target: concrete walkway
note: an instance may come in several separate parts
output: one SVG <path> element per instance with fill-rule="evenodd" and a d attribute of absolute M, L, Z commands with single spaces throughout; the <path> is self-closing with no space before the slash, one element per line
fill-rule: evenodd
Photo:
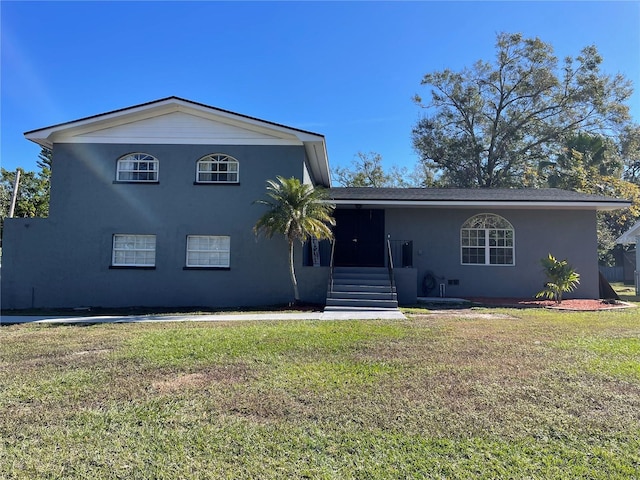
<path fill-rule="evenodd" d="M 81 324 L 118 323 L 153 322 L 210 322 L 276 320 L 328 320 L 373 319 L 407 319 L 399 310 L 384 311 L 380 310 L 372 310 L 370 311 L 342 311 L 287 313 L 273 312 L 240 314 L 184 315 L 162 315 L 102 316 L 4 316 L 0 317 L 0 325 L 29 323 L 46 324 Z"/>

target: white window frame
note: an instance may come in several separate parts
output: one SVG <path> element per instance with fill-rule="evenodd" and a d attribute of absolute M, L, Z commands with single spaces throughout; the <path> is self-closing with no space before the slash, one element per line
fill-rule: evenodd
<path fill-rule="evenodd" d="M 461 265 L 480 266 L 515 266 L 515 230 L 509 221 L 497 214 L 484 213 L 472 216 L 465 221 L 460 230 L 460 257 Z M 484 261 L 482 263 L 472 262 L 465 262 L 465 249 L 478 249 L 483 250 Z M 496 254 L 499 252 L 511 251 L 511 263 L 500 263 L 492 262 L 492 253 Z M 477 239 L 477 244 L 472 241 Z"/>
<path fill-rule="evenodd" d="M 196 177 L 195 182 L 199 184 L 235 184 L 239 183 L 239 161 L 230 155 L 220 153 L 206 155 L 198 160 L 196 166 Z M 227 179 L 223 180 L 218 179 L 220 175 L 227 175 Z M 228 176 L 235 175 L 235 179 L 229 180 Z M 200 167 L 209 166 L 210 170 L 205 170 Z M 204 179 L 200 176 L 210 176 L 211 179 Z M 229 169 L 229 165 L 233 165 L 233 169 Z M 220 170 L 220 166 L 224 166 L 224 170 Z M 212 169 L 215 165 L 215 170 Z"/>
<path fill-rule="evenodd" d="M 112 246 L 112 266 L 117 267 L 155 267 L 156 259 L 156 235 L 120 234 L 114 234 Z M 153 253 L 152 257 L 149 252 Z"/>
<path fill-rule="evenodd" d="M 188 235 L 186 245 L 186 267 L 191 268 L 230 268 L 230 236 L 212 235 Z"/>
<path fill-rule="evenodd" d="M 146 153 L 139 152 L 128 154 L 118 159 L 117 164 L 116 181 L 121 182 L 146 183 L 158 183 L 159 179 L 159 163 L 158 159 Z M 140 178 L 154 173 L 153 178 Z M 148 164 L 146 168 L 141 168 L 143 164 Z M 150 164 L 153 168 L 147 168 Z M 122 178 L 123 176 L 132 178 Z M 128 164 L 132 164 L 129 168 Z"/>

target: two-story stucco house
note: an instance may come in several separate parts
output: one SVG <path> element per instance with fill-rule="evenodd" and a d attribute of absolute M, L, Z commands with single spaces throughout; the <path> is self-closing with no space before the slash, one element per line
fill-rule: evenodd
<path fill-rule="evenodd" d="M 50 217 L 6 220 L 3 230 L 2 308 L 42 307 L 201 306 L 219 307 L 280 304 L 292 300 L 285 240 L 256 238 L 251 228 L 264 210 L 253 202 L 264 197 L 267 179 L 292 176 L 315 186 L 330 188 L 330 176 L 324 136 L 173 97 L 27 132 L 26 138 L 53 151 Z M 385 267 L 372 276 L 387 275 L 393 258 L 393 278 L 400 303 L 414 303 L 420 295 L 532 297 L 545 281 L 538 261 L 549 253 L 568 259 L 582 276 L 577 297 L 598 298 L 595 211 L 628 207 L 627 201 L 555 190 L 499 190 L 331 188 L 329 193 L 337 207 L 334 246 L 322 242 L 313 255 L 311 245 L 297 246 L 296 263 L 302 300 L 324 304 L 336 277 L 334 267 Z M 358 298 L 358 288 L 344 296 Z"/>

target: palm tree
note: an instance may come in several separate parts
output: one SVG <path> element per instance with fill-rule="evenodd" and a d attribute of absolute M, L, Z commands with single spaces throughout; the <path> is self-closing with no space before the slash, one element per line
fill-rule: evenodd
<path fill-rule="evenodd" d="M 288 241 L 289 255 L 289 269 L 294 291 L 295 303 L 300 301 L 294 266 L 294 241 L 298 240 L 303 243 L 311 238 L 322 239 L 333 239 L 333 234 L 330 227 L 336 224 L 331 214 L 336 206 L 325 201 L 327 197 L 325 191 L 308 184 L 302 184 L 298 179 L 293 177 L 288 179 L 278 176 L 277 181 L 267 180 L 267 195 L 270 200 L 259 200 L 254 203 L 266 205 L 270 208 L 256 223 L 253 230 L 256 235 L 262 233 L 267 238 L 271 238 L 275 234 L 283 234 Z"/>

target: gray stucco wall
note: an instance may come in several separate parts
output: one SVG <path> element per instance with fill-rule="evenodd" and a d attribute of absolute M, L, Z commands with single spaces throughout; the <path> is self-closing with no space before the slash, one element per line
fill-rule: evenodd
<path fill-rule="evenodd" d="M 49 219 L 10 219 L 5 222 L 2 279 L 2 308 L 105 306 L 236 306 L 286 303 L 293 298 L 287 265 L 287 247 L 283 238 L 257 239 L 251 229 L 265 208 L 252 202 L 265 196 L 265 181 L 278 176 L 304 178 L 305 155 L 303 146 L 164 145 L 80 144 L 55 144 L 54 149 L 50 215 Z M 195 234 L 231 236 L 230 270 L 185 270 L 186 236 Z M 117 234 L 156 234 L 156 268 L 152 270 L 136 269 L 111 269 L 112 235 Z M 194 185 L 196 161 L 208 153 L 226 153 L 240 161 L 240 185 Z M 160 162 L 158 184 L 136 184 L 114 183 L 117 158 L 131 152 L 144 152 L 155 156 Z M 297 245 L 296 260 L 304 299 L 319 299 L 318 286 L 324 282 L 324 293 L 328 274 L 326 269 L 309 270 L 302 267 L 300 249 Z"/>
<path fill-rule="evenodd" d="M 439 282 L 445 283 L 447 296 L 530 297 L 542 289 L 545 279 L 539 260 L 549 253 L 560 259 L 566 258 L 581 276 L 580 287 L 566 298 L 599 298 L 598 279 L 596 223 L 594 211 L 572 210 L 536 210 L 436 209 L 397 209 L 391 208 L 386 210 L 385 224 L 387 233 L 392 239 L 413 240 L 413 264 L 417 271 L 417 296 L 424 295 L 422 284 L 425 274 L 429 271 L 439 278 Z M 479 213 L 494 213 L 502 216 L 513 225 L 515 232 L 515 266 L 496 266 L 462 265 L 460 255 L 460 228 L 467 219 Z M 449 285 L 449 280 L 458 280 L 460 285 Z M 437 290 L 430 295 L 437 296 Z"/>
<path fill-rule="evenodd" d="M 251 229 L 265 208 L 252 202 L 265 196 L 265 181 L 280 176 L 307 179 L 304 147 L 294 146 L 55 144 L 54 153 L 50 213 L 49 219 L 6 219 L 3 231 L 2 308 L 106 306 L 243 306 L 285 303 L 294 298 L 287 266 L 287 250 L 284 238 L 257 239 Z M 574 297 L 598 298 L 598 278 L 595 219 L 594 211 L 450 209 L 436 208 L 387 208 L 384 227 L 393 240 L 413 240 L 413 268 L 397 273 L 400 302 L 411 303 L 414 297 L 423 295 L 422 282 L 428 270 L 447 283 L 447 296 L 530 297 L 542 288 L 545 279 L 539 261 L 549 253 L 569 260 L 581 275 L 581 283 Z M 492 266 L 460 265 L 460 227 L 470 217 L 479 213 L 497 213 L 514 225 L 516 266 Z M 231 236 L 231 257 L 229 270 L 185 270 L 186 236 L 198 234 Z M 156 234 L 156 269 L 111 269 L 112 235 L 117 234 Z M 196 160 L 208 153 L 226 153 L 240 161 L 240 185 L 194 185 Z M 131 152 L 146 152 L 160 159 L 159 184 L 134 184 L 114 183 L 117 158 Z M 301 245 L 296 245 L 296 266 L 302 300 L 318 303 L 325 302 L 328 267 L 303 267 Z M 459 285 L 448 285 L 448 280 L 458 280 Z"/>

